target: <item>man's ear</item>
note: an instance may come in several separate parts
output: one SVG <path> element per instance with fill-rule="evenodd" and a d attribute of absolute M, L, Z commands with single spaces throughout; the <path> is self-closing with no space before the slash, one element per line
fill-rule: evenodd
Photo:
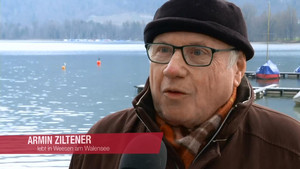
<path fill-rule="evenodd" d="M 241 51 L 239 51 L 238 55 L 239 55 L 236 63 L 236 67 L 234 81 L 234 86 L 237 87 L 238 87 L 245 73 L 246 69 L 246 58 L 245 54 Z"/>

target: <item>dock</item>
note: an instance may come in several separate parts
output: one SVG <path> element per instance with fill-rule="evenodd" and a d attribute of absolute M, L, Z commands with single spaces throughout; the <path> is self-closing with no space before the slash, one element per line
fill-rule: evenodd
<path fill-rule="evenodd" d="M 300 90 L 300 88 L 296 88 L 282 87 L 278 87 L 278 84 L 273 84 L 263 87 L 253 87 L 255 95 L 255 99 L 259 99 L 263 97 L 264 96 L 280 96 L 278 97 L 287 96 L 293 96 L 297 94 Z M 143 90 L 144 86 L 142 83 L 141 85 L 137 85 L 133 87 L 137 88 L 137 93 L 139 93 Z"/>
<path fill-rule="evenodd" d="M 277 84 L 272 84 L 274 85 L 271 85 L 263 87 L 253 87 L 256 98 L 257 99 L 258 99 L 264 96 L 293 96 L 297 94 L 300 90 L 300 88 L 295 88 L 283 87 L 279 87 L 273 86 Z"/>
<path fill-rule="evenodd" d="M 280 78 L 285 78 L 283 79 L 288 78 L 295 78 L 299 79 L 300 77 L 300 73 L 296 72 L 280 72 Z M 254 71 L 246 71 L 245 74 L 247 77 L 252 78 L 256 78 L 256 72 Z"/>
<path fill-rule="evenodd" d="M 278 87 L 278 84 L 273 84 L 263 87 L 253 87 L 254 91 L 255 94 L 262 93 L 266 91 L 267 89 L 271 88 Z"/>
<path fill-rule="evenodd" d="M 137 93 L 139 93 L 143 90 L 144 86 L 144 84 L 139 84 L 141 85 L 137 85 L 133 87 L 137 88 Z"/>

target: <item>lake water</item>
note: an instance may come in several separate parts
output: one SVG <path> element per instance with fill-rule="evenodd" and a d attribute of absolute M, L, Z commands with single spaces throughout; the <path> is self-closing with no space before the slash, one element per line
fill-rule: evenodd
<path fill-rule="evenodd" d="M 149 71 L 149 64 L 143 44 L 139 42 L 79 42 L 75 43 L 47 41 L 0 41 L 0 135 L 9 135 L 40 134 L 66 134 L 85 133 L 97 121 L 103 117 L 114 112 L 131 106 L 131 102 L 137 93 L 135 85 L 143 84 L 147 78 Z M 0 155 L 0 168 L 67 168 L 71 155 Z M 300 44 L 270 44 L 270 56 L 272 61 L 277 64 L 280 71 L 292 71 L 300 65 Z M 285 113 L 300 121 L 300 109 L 292 100 L 292 96 L 287 97 L 265 97 L 256 101 L 259 104 L 265 105 Z M 248 62 L 247 70 L 255 71 L 259 65 L 265 64 L 266 44 L 253 43 L 256 53 L 254 59 Z M 279 85 L 283 87 L 300 87 L 300 79 L 280 79 Z M 254 79 L 249 79 L 254 86 L 262 85 Z M 96 65 L 97 59 L 101 58 L 101 68 Z M 66 70 L 61 69 L 65 62 Z"/>

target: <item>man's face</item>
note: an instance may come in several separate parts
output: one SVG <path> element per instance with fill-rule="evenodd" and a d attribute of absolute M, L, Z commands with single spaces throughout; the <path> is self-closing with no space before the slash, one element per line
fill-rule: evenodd
<path fill-rule="evenodd" d="M 155 109 L 163 119 L 167 121 L 170 124 L 176 126 L 183 126 L 188 128 L 192 128 L 202 123 L 214 114 L 218 108 L 225 104 L 230 97 L 234 86 L 238 86 L 245 70 L 245 59 L 243 58 L 244 66 L 238 66 L 239 61 L 230 67 L 228 67 L 230 52 L 219 52 L 215 53 L 211 65 L 206 67 L 193 67 L 186 64 L 183 58 L 181 51 L 177 49 L 168 64 L 159 64 L 151 62 L 150 69 L 150 86 Z M 177 46 L 190 45 L 198 45 L 205 46 L 217 49 L 227 49 L 232 47 L 216 39 L 199 33 L 183 32 L 170 32 L 168 33 L 160 34 L 154 39 L 153 43 L 165 43 Z"/>

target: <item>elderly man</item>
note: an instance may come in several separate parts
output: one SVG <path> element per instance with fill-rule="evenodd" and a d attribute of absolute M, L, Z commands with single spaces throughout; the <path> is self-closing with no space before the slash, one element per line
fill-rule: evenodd
<path fill-rule="evenodd" d="M 273 110 L 254 104 L 253 90 L 244 75 L 246 68 L 246 61 L 253 57 L 254 51 L 248 40 L 246 26 L 240 9 L 233 4 L 223 0 L 170 0 L 157 10 L 153 20 L 146 27 L 144 31 L 144 39 L 148 57 L 151 62 L 149 78 L 144 89 L 133 101 L 133 108 L 121 111 L 105 117 L 92 127 L 89 133 L 119 133 L 142 132 L 157 132 L 162 131 L 164 135 L 163 140 L 167 148 L 167 169 L 198 169 L 202 168 L 211 169 L 227 168 L 232 169 L 284 168 L 295 169 L 300 167 L 300 124 L 295 120 Z M 74 155 L 71 162 L 70 168 L 118 168 L 121 155 Z"/>

